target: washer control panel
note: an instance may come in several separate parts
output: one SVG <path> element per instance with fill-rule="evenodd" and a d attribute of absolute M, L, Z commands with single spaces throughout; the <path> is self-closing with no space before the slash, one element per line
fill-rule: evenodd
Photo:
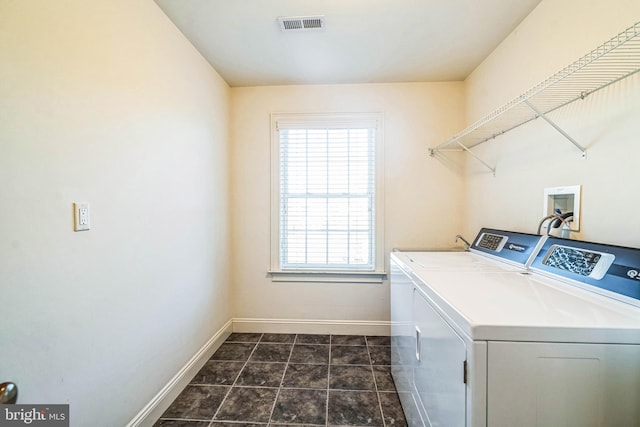
<path fill-rule="evenodd" d="M 624 300 L 630 298 L 640 304 L 640 249 L 550 237 L 545 242 L 533 261 L 531 268 L 540 272 L 572 280 L 589 286 L 592 290 L 615 297 L 622 296 Z"/>

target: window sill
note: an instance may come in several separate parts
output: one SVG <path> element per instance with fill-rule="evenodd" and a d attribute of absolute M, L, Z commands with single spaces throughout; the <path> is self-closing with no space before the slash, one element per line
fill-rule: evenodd
<path fill-rule="evenodd" d="M 287 270 L 285 271 L 267 271 L 273 282 L 306 282 L 329 283 L 382 283 L 387 277 L 387 273 L 383 271 L 322 271 L 300 270 Z"/>

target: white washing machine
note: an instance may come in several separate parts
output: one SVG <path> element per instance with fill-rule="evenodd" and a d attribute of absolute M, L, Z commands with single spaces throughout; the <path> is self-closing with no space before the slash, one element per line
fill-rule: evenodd
<path fill-rule="evenodd" d="M 489 426 L 493 427 L 536 426 L 640 426 L 640 250 L 553 238 L 548 239 L 516 233 L 482 229 L 468 254 L 395 252 L 391 254 L 392 322 L 392 371 L 409 426 Z M 449 255 L 461 255 L 458 269 Z M 484 247 L 487 234 L 491 236 L 491 248 Z M 505 258 L 504 266 L 494 263 L 501 257 Z M 493 261 L 486 262 L 481 259 L 488 254 Z"/>

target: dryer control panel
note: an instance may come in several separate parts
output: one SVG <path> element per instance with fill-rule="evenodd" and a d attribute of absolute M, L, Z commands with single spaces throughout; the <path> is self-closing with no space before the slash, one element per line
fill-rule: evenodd
<path fill-rule="evenodd" d="M 545 236 L 486 228 L 482 228 L 476 237 L 471 247 L 471 251 L 479 252 L 523 267 L 528 267 L 534 256 L 546 238 Z"/>

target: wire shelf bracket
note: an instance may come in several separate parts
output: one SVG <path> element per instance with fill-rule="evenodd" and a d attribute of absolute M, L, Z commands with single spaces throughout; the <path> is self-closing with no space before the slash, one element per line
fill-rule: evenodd
<path fill-rule="evenodd" d="M 491 171 L 495 178 L 495 171 L 496 171 L 495 167 L 491 167 L 491 166 L 472 151 L 459 141 L 454 141 L 461 147 L 458 149 L 449 149 L 445 148 L 438 150 L 433 149 L 429 149 L 429 153 L 431 157 L 435 157 L 436 154 L 442 152 L 450 152 L 457 151 L 455 152 L 465 151 L 473 157 Z"/>
<path fill-rule="evenodd" d="M 524 102 L 540 117 L 543 119 L 567 139 L 577 148 L 580 150 L 583 159 L 586 158 L 586 149 L 579 144 L 576 140 L 569 135 L 559 126 L 549 118 L 544 113 L 540 111 L 533 105 L 529 101 L 525 100 Z"/>
<path fill-rule="evenodd" d="M 495 169 L 470 150 L 474 147 L 495 138 L 539 117 L 547 122 L 573 144 L 585 159 L 587 150 L 548 117 L 550 113 L 575 101 L 583 99 L 592 93 L 615 83 L 640 71 L 640 21 L 633 25 L 542 82 L 471 125 L 441 144 L 428 150 L 432 158 L 438 153 L 450 151 L 465 151 L 479 161 L 495 175 Z"/>

